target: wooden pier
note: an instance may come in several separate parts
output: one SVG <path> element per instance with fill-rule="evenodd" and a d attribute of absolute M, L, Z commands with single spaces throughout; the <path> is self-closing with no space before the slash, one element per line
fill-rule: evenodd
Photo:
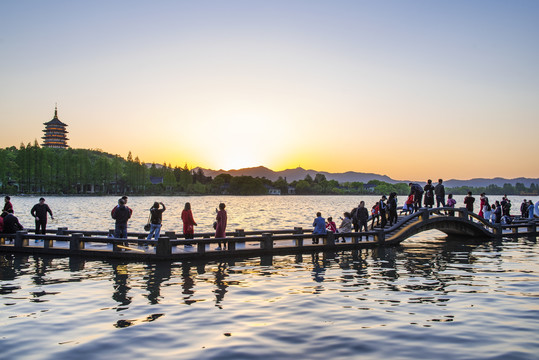
<path fill-rule="evenodd" d="M 0 253 L 22 253 L 101 258 L 118 258 L 138 260 L 189 260 L 231 257 L 242 257 L 327 251 L 336 251 L 397 245 L 414 235 L 429 230 L 438 230 L 452 236 L 461 236 L 487 240 L 497 238 L 523 236 L 536 237 L 538 220 L 524 220 L 511 225 L 492 224 L 463 208 L 423 208 L 413 214 L 399 217 L 397 223 L 387 228 L 374 227 L 373 231 L 317 235 L 321 243 L 313 244 L 313 235 L 311 229 L 296 228 L 288 230 L 248 231 L 238 229 L 233 232 L 227 232 L 226 239 L 215 239 L 212 232 L 195 234 L 195 238 L 186 240 L 183 235 L 168 231 L 161 235 L 158 241 L 146 240 L 147 233 L 129 233 L 127 239 L 119 239 L 112 237 L 113 231 L 76 231 L 63 228 L 48 230 L 46 235 L 40 234 L 31 234 L 26 229 L 11 235 L 2 234 L 0 240 Z M 227 250 L 216 250 L 216 244 L 225 241 Z"/>

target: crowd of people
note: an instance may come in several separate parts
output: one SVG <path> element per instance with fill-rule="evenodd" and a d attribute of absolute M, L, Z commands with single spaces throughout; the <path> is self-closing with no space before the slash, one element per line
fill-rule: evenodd
<path fill-rule="evenodd" d="M 132 216 L 133 210 L 127 206 L 128 200 L 128 196 L 122 196 L 113 208 L 110 213 L 115 222 L 115 226 L 113 237 L 120 239 L 127 239 L 128 233 L 128 221 Z M 4 205 L 0 219 L 0 233 L 7 234 L 14 234 L 18 231 L 24 229 L 15 215 L 10 197 L 6 196 Z M 149 232 L 146 240 L 151 241 L 152 237 L 156 242 L 160 235 L 163 214 L 166 210 L 166 206 L 161 202 L 154 202 L 149 211 L 148 223 L 145 229 Z M 46 230 L 48 215 L 54 220 L 53 213 L 44 198 L 40 198 L 38 203 L 33 206 L 30 213 L 35 219 L 35 230 L 36 234 L 46 234 Z M 226 238 L 227 216 L 226 205 L 221 202 L 216 210 L 216 217 L 213 225 L 215 232 L 215 237 L 219 240 Z M 186 202 L 183 210 L 181 214 L 181 218 L 183 223 L 183 232 L 185 239 L 194 239 L 194 228 L 197 224 L 193 216 L 190 203 Z M 217 250 L 226 248 L 226 243 L 219 241 Z M 187 247 L 192 245 L 186 242 Z"/>
<path fill-rule="evenodd" d="M 374 230 L 375 223 L 383 229 L 389 224 L 390 227 L 398 221 L 398 208 L 397 193 L 391 192 L 388 197 L 382 195 L 380 200 L 375 203 L 371 209 L 369 217 L 369 211 L 365 207 L 365 202 L 361 201 L 359 205 L 349 212 L 344 212 L 341 224 L 338 229 L 330 216 L 326 222 L 319 211 L 313 223 L 313 235 L 322 235 L 330 231 L 334 233 L 345 233 L 356 232 L 367 232 L 369 219 L 371 219 L 370 231 Z M 447 196 L 447 202 L 443 179 L 439 179 L 435 186 L 429 178 L 423 187 L 417 183 L 409 183 L 410 191 L 400 213 L 406 215 L 419 211 L 422 206 L 426 208 L 433 208 L 435 203 L 437 208 L 454 208 L 457 203 L 450 192 Z M 510 214 L 511 202 L 505 194 L 500 201 L 496 200 L 492 205 L 484 192 L 480 196 L 479 211 L 479 216 L 492 223 L 510 224 L 513 218 Z M 524 199 L 520 209 L 522 219 L 534 219 L 534 209 L 539 205 L 534 205 L 533 201 Z M 468 192 L 464 199 L 465 208 L 470 212 L 474 212 L 475 197 L 472 196 L 472 192 Z M 318 243 L 318 239 L 314 236 L 313 243 Z M 452 210 L 448 210 L 448 214 L 452 214 Z"/>
<path fill-rule="evenodd" d="M 330 216 L 325 220 L 319 211 L 313 222 L 313 244 L 319 242 L 319 235 L 325 235 L 329 231 L 334 233 L 369 232 L 369 219 L 371 220 L 370 229 L 374 229 L 375 223 L 383 229 L 388 225 L 396 224 L 398 220 L 398 201 L 396 192 L 391 192 L 389 196 L 383 195 L 369 210 L 363 201 L 349 212 L 344 212 L 339 228 Z M 402 207 L 401 214 L 407 215 L 419 211 L 423 204 L 425 208 L 432 208 L 436 202 L 436 208 L 455 208 L 456 202 L 452 194 L 448 194 L 446 202 L 445 188 L 441 178 L 434 187 L 430 178 L 424 186 L 414 183 L 409 183 L 410 191 Z M 513 221 L 510 212 L 512 204 L 505 194 L 500 201 L 496 200 L 492 204 L 483 192 L 479 199 L 479 216 L 493 223 L 509 224 Z M 115 220 L 114 238 L 127 239 L 128 222 L 134 212 L 127 206 L 128 196 L 123 196 L 111 211 L 111 217 Z M 162 224 L 163 213 L 167 210 L 165 204 L 161 202 L 154 202 L 149 211 L 148 222 L 144 229 L 149 232 L 146 240 L 151 241 L 152 237 L 156 242 L 159 238 Z M 4 205 L 0 219 L 0 233 L 13 234 L 24 228 L 14 214 L 10 197 L 6 195 Z M 35 234 L 45 234 L 46 230 L 48 215 L 54 220 L 53 213 L 44 198 L 40 198 L 38 203 L 33 206 L 30 213 L 35 219 Z M 226 249 L 226 244 L 224 240 L 226 236 L 227 217 L 226 206 L 223 202 L 215 209 L 216 215 L 213 226 L 215 231 L 215 238 L 219 240 L 217 250 Z M 184 237 L 188 240 L 194 238 L 194 227 L 198 225 L 194 219 L 190 203 L 186 202 L 181 215 Z M 521 218 L 531 219 L 538 215 L 535 210 L 539 203 L 534 205 L 533 201 L 524 199 L 520 207 Z M 464 200 L 464 205 L 468 211 L 473 212 L 476 199 L 469 191 Z M 343 236 L 341 242 L 346 242 Z M 185 246 L 192 246 L 187 242 Z M 360 234 L 359 240 L 363 239 Z"/>

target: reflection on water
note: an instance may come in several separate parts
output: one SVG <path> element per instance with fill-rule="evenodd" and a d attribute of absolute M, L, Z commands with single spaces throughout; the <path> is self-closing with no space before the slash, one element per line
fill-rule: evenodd
<path fill-rule="evenodd" d="M 415 359 L 419 350 L 425 358 L 450 358 L 454 359 L 499 358 L 532 359 L 538 352 L 538 253 L 535 238 L 482 243 L 461 240 L 447 240 L 436 232 L 428 232 L 410 239 L 400 247 L 378 249 L 230 260 L 223 262 L 178 262 L 134 263 L 112 260 L 107 261 L 10 255 L 0 256 L 0 297 L 2 308 L 2 339 L 5 358 L 121 358 L 136 357 L 241 359 L 342 358 L 354 357 Z"/>

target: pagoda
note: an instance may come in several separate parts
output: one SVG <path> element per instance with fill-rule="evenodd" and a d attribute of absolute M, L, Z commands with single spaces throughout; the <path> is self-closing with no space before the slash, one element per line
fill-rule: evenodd
<path fill-rule="evenodd" d="M 67 124 L 65 124 L 58 119 L 57 112 L 57 107 L 55 107 L 54 117 L 51 121 L 44 123 L 46 129 L 42 131 L 46 134 L 41 138 L 44 140 L 42 146 L 52 148 L 68 148 L 67 142 L 68 138 L 66 136 L 67 133 L 66 128 Z"/>

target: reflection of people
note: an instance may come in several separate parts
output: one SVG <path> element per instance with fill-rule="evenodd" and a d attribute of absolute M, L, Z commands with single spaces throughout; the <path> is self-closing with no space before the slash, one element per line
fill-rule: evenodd
<path fill-rule="evenodd" d="M 170 278 L 171 274 L 171 267 L 173 265 L 169 262 L 155 262 L 157 263 L 148 265 L 148 274 L 147 281 L 148 299 L 151 304 L 155 304 L 159 303 L 159 299 L 161 298 L 160 289 L 162 283 Z"/>
<path fill-rule="evenodd" d="M 113 271 L 114 291 L 111 298 L 123 306 L 129 305 L 131 302 L 131 297 L 127 296 L 128 291 L 131 289 L 128 285 L 128 278 L 127 265 L 114 262 L 112 264 Z"/>
<path fill-rule="evenodd" d="M 166 209 L 165 205 L 161 202 L 155 202 L 150 210 L 150 231 L 147 237 L 147 241 L 151 239 L 152 235 L 154 235 L 155 242 L 159 238 L 162 221 L 162 214 Z M 161 203 L 162 208 L 159 207 Z"/>
<path fill-rule="evenodd" d="M 47 204 L 45 204 L 45 200 L 43 197 L 39 199 L 39 203 L 34 205 L 30 213 L 35 219 L 35 234 L 46 234 L 47 216 L 48 212 L 54 220 L 53 214 L 51 210 Z"/>
<path fill-rule="evenodd" d="M 215 282 L 216 288 L 214 292 L 216 296 L 216 307 L 222 308 L 220 304 L 224 298 L 227 291 L 228 284 L 223 280 L 228 276 L 226 272 L 226 264 L 220 263 L 215 274 Z"/>
<path fill-rule="evenodd" d="M 216 217 L 216 227 L 215 238 L 220 239 L 224 239 L 226 236 L 227 217 L 227 213 L 225 209 L 226 205 L 224 203 L 220 203 L 219 206 L 219 210 L 216 209 L 217 216 Z M 219 241 L 218 244 L 217 250 L 221 250 L 221 241 Z M 226 248 L 226 244 L 224 240 L 223 241 L 222 248 L 224 249 Z"/>
<path fill-rule="evenodd" d="M 194 226 L 197 226 L 197 224 L 194 220 L 193 215 L 191 209 L 191 204 L 188 202 L 186 202 L 184 208 L 184 209 L 181 214 L 181 218 L 183 223 L 183 232 L 185 236 L 185 239 L 193 239 L 194 237 Z M 185 244 L 189 246 L 191 245 L 189 244 Z"/>

